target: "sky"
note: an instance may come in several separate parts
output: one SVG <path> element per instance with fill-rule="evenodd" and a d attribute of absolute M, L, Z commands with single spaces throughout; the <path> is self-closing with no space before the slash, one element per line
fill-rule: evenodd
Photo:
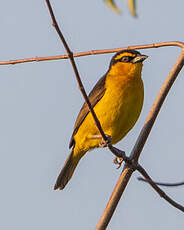
<path fill-rule="evenodd" d="M 51 61 L 13 65 L 0 66 L 0 179 L 1 183 L 0 200 L 0 228 L 4 230 L 61 229 L 94 229 L 103 211 L 120 174 L 122 169 L 117 170 L 113 162 L 114 155 L 106 149 L 98 149 L 87 153 L 80 163 L 72 179 L 63 191 L 54 191 L 53 186 L 60 170 L 70 152 L 68 146 L 75 120 L 80 108 L 83 103 L 83 99 L 77 85 L 71 65 L 68 60 Z M 127 46 L 177 40 L 184 41 L 184 33 L 182 28 L 184 1 L 163 0 L 158 2 L 142 0 L 137 2 L 138 19 L 132 18 L 128 11 L 126 1 L 117 0 L 117 4 L 123 12 L 122 16 L 117 15 L 108 8 L 102 0 L 87 1 L 83 0 L 73 1 L 61 1 L 51 0 L 54 9 L 55 15 L 69 45 L 74 52 L 85 51 L 96 49 L 118 48 Z M 1 29 L 0 60 L 10 60 L 24 58 L 65 54 L 65 51 L 53 27 L 45 2 L 36 0 L 28 1 L 21 0 L 17 1 L 6 0 L 1 3 L 0 12 Z M 183 164 L 184 160 L 183 147 L 184 114 L 183 99 L 184 72 L 181 71 L 163 106 L 141 155 L 140 163 L 154 180 L 166 182 L 178 182 L 184 180 L 183 171 Z M 163 229 L 184 229 L 184 217 L 182 212 L 173 207 L 165 201 L 148 185 L 137 180 L 139 173 L 135 172 L 132 177 L 107 229 L 123 229 L 132 230 L 136 228 L 144 230 Z M 161 86 L 181 51 L 174 46 L 156 49 L 139 50 L 144 54 L 149 56 L 144 65 L 142 76 L 144 82 L 145 92 L 144 106 L 140 118 L 129 134 L 115 146 L 125 151 L 129 154 L 137 138 L 155 98 Z M 87 92 L 91 90 L 96 81 L 107 71 L 112 54 L 105 54 L 76 58 L 79 72 Z M 173 188 L 163 188 L 165 192 L 178 202 L 184 205 L 184 186 Z"/>

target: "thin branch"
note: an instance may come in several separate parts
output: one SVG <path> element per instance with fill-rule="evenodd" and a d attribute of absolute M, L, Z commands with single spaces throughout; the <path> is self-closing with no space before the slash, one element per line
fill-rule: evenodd
<path fill-rule="evenodd" d="M 73 54 L 70 49 L 59 27 L 55 18 L 51 5 L 49 0 L 46 0 L 47 5 L 53 22 L 53 26 L 54 26 L 65 48 L 71 63 L 76 77 L 77 83 L 78 81 L 78 86 L 88 106 L 89 110 L 91 113 L 94 119 L 95 123 L 98 128 L 103 140 L 106 142 L 108 140 L 102 129 L 101 125 L 93 109 L 86 93 L 82 82 L 80 78 L 79 73 L 74 60 L 73 55 Z"/>
<path fill-rule="evenodd" d="M 183 212 L 184 212 L 184 206 L 183 206 L 179 204 L 173 200 L 167 195 L 166 194 L 165 192 L 158 187 L 150 177 L 142 166 L 138 165 L 137 168 L 137 169 L 146 179 L 146 180 L 151 186 L 160 196 L 161 197 L 163 198 L 170 203 L 170 204 Z"/>
<path fill-rule="evenodd" d="M 110 147 L 110 149 L 113 153 L 114 149 L 115 151 L 120 153 L 118 154 L 123 156 L 123 160 L 126 162 L 127 166 L 131 168 L 133 172 L 134 171 L 137 170 L 146 178 L 144 179 L 139 177 L 139 179 L 140 179 L 150 184 L 155 191 L 164 199 L 170 203 L 172 205 L 178 209 L 184 212 L 184 206 L 183 206 L 179 204 L 173 200 L 161 189 L 156 185 L 158 184 L 154 182 L 143 167 L 135 162 L 135 161 L 125 155 L 125 153 L 118 149 L 114 147 L 113 148 L 112 150 Z M 165 183 L 164 185 L 166 186 Z M 180 184 L 181 186 L 181 183 Z M 173 187 L 173 184 L 172 185 Z"/>
<path fill-rule="evenodd" d="M 138 162 L 139 157 L 150 132 L 157 116 L 164 101 L 171 87 L 182 68 L 184 64 L 184 45 L 182 42 L 181 44 L 182 52 L 181 52 L 179 57 L 170 72 L 168 76 L 163 84 L 157 97 L 149 113 L 145 123 L 143 127 L 135 144 L 131 153 L 131 157 L 132 161 Z M 122 172 L 114 189 L 105 209 L 97 225 L 96 230 L 105 230 L 108 224 L 109 223 L 114 212 L 120 199 L 133 172 L 132 168 L 129 165 L 125 164 L 125 166 Z"/>
<path fill-rule="evenodd" d="M 183 186 L 184 184 L 184 180 L 183 182 L 173 183 L 169 183 L 159 182 L 153 181 L 156 185 L 168 187 L 172 187 Z M 145 179 L 141 177 L 136 178 L 140 181 L 142 181 L 148 183 L 151 181 L 149 179 Z"/>
<path fill-rule="evenodd" d="M 168 94 L 169 91 L 177 77 L 182 68 L 184 64 L 184 45 L 183 45 L 181 53 L 166 79 L 161 88 L 152 106 L 142 129 L 137 140 L 131 153 L 131 158 L 135 160 L 136 161 L 138 161 L 139 158 L 142 150 L 147 139 L 155 121 L 158 114 L 165 99 Z"/>
<path fill-rule="evenodd" d="M 171 41 L 169 42 L 165 42 L 157 43 L 142 45 L 136 45 L 118 48 L 111 49 L 95 50 L 81 52 L 75 53 L 74 52 L 73 57 L 79 57 L 93 55 L 103 54 L 112 53 L 127 49 L 141 49 L 156 48 L 165 47 L 176 46 L 182 48 L 184 43 L 183 42 L 175 41 Z M 66 54 L 65 55 L 61 55 L 44 57 L 36 57 L 21 59 L 5 61 L 0 61 L 0 65 L 18 64 L 22 63 L 33 62 L 48 61 L 53 60 L 68 59 L 70 55 Z"/>

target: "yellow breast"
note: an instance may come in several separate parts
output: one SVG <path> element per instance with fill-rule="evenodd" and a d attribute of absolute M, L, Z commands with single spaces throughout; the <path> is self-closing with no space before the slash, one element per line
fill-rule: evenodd
<path fill-rule="evenodd" d="M 141 72 L 142 66 L 140 66 L 140 71 L 129 71 L 127 75 L 119 74 L 123 72 L 122 71 L 118 74 L 111 71 L 107 76 L 105 85 L 106 89 L 105 93 L 101 100 L 95 105 L 94 110 L 100 122 L 105 133 L 111 136 L 112 145 L 121 140 L 135 124 L 140 114 L 142 108 L 143 102 L 144 92 L 143 83 L 141 77 Z M 81 149 L 87 151 L 92 148 L 97 147 L 101 141 L 101 139 L 93 139 L 92 136 L 100 134 L 95 124 L 91 113 L 88 113 L 87 117 L 84 120 L 74 138 L 75 138 L 76 148 Z"/>

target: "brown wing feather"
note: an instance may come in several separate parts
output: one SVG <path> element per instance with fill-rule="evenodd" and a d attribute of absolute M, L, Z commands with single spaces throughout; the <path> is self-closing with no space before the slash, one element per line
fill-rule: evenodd
<path fill-rule="evenodd" d="M 105 90 L 105 85 L 106 73 L 96 84 L 90 93 L 88 97 L 90 102 L 93 108 L 97 103 L 98 101 L 102 98 L 104 94 L 106 89 Z M 74 130 L 69 144 L 69 148 L 71 148 L 74 144 L 74 137 L 78 130 L 80 126 L 89 112 L 88 106 L 87 106 L 86 102 L 85 102 L 82 107 L 78 115 L 77 119 L 75 123 Z"/>

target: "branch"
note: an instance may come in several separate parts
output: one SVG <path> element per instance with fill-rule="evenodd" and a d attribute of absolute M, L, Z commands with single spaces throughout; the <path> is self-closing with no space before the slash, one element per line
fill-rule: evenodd
<path fill-rule="evenodd" d="M 99 131 L 101 135 L 103 140 L 106 142 L 108 141 L 108 139 L 104 133 L 102 129 L 101 125 L 93 109 L 86 93 L 84 87 L 80 78 L 79 73 L 74 60 L 73 55 L 73 54 L 70 49 L 59 27 L 55 18 L 51 5 L 49 0 L 46 0 L 47 5 L 52 19 L 53 25 L 55 28 L 64 46 L 69 58 L 73 68 L 76 77 L 77 83 L 78 81 L 78 86 L 88 106 L 89 110 L 91 113 L 94 119 L 95 123 L 98 128 Z"/>
<path fill-rule="evenodd" d="M 137 169 L 146 179 L 146 180 L 151 186 L 160 196 L 161 197 L 163 198 L 170 203 L 170 204 L 183 212 L 184 212 L 184 206 L 181 206 L 181 205 L 177 203 L 168 196 L 167 197 L 166 193 L 162 190 L 154 183 L 145 170 L 142 166 L 138 165 L 137 168 Z"/>
<path fill-rule="evenodd" d="M 131 153 L 131 157 L 137 161 L 143 148 L 146 141 L 154 123 L 158 114 L 165 99 L 169 91 L 177 77 L 182 68 L 184 64 L 184 44 L 183 42 L 182 49 L 180 55 L 177 60 L 170 72 L 168 76 L 162 86 L 151 108 L 147 118 L 141 131 L 134 147 Z"/>
<path fill-rule="evenodd" d="M 138 162 L 141 153 L 145 143 L 151 130 L 156 118 L 165 99 L 171 87 L 182 68 L 184 64 L 184 43 L 179 43 L 181 46 L 182 50 L 179 57 L 176 62 L 162 86 L 158 95 L 150 111 L 143 127 L 135 144 L 131 153 L 131 157 L 132 161 Z M 97 225 L 96 230 L 105 230 L 108 224 L 109 223 L 114 212 L 120 199 L 133 172 L 132 168 L 129 165 L 125 164 L 124 168 L 113 191 L 111 196 L 103 213 Z"/>
<path fill-rule="evenodd" d="M 184 180 L 183 182 L 173 183 L 168 183 L 158 182 L 152 181 L 157 185 L 168 187 L 175 187 L 184 185 Z M 141 181 L 149 183 L 151 181 L 149 179 L 145 179 L 141 177 L 136 178 L 140 181 Z"/>
<path fill-rule="evenodd" d="M 175 41 L 171 41 L 169 42 L 165 42 L 157 43 L 142 45 L 137 45 L 124 47 L 111 49 L 95 50 L 94 50 L 83 52 L 74 53 L 73 56 L 74 57 L 79 57 L 93 55 L 104 54 L 117 52 L 122 50 L 131 49 L 141 49 L 156 48 L 165 47 L 176 46 L 182 48 L 184 43 L 183 42 Z M 0 61 L 0 65 L 18 64 L 22 63 L 33 62 L 47 61 L 52 60 L 69 59 L 69 55 L 67 54 L 63 55 L 62 55 L 43 57 L 36 57 L 21 59 L 5 61 Z"/>

